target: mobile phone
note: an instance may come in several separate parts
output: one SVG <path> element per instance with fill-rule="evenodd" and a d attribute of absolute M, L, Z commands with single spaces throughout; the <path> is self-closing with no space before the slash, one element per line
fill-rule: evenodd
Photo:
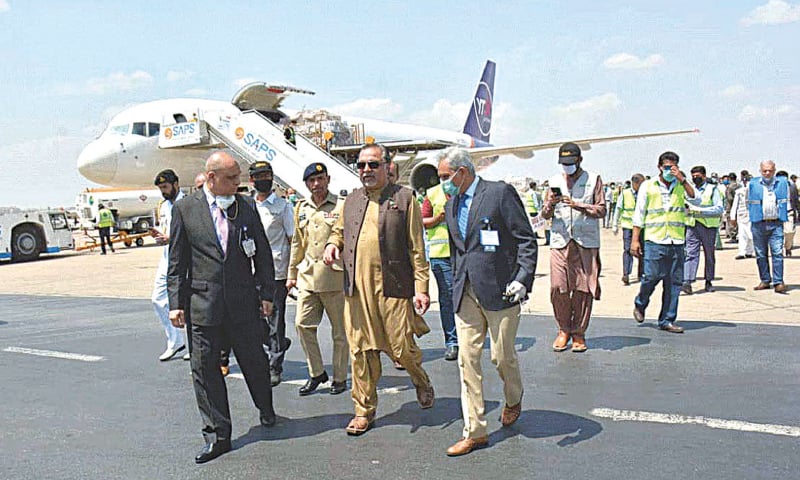
<path fill-rule="evenodd" d="M 562 194 L 560 187 L 551 187 L 551 191 L 554 196 L 561 196 Z"/>

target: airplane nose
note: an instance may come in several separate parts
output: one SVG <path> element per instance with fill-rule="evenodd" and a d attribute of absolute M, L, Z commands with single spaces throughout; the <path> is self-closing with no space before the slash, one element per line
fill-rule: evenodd
<path fill-rule="evenodd" d="M 78 170 L 82 176 L 91 181 L 102 184 L 110 184 L 116 175 L 118 166 L 117 149 L 115 146 L 109 146 L 104 142 L 94 141 L 85 147 L 78 157 L 77 164 Z"/>

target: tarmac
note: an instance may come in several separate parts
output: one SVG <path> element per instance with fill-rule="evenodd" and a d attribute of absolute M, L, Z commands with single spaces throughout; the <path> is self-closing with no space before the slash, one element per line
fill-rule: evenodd
<path fill-rule="evenodd" d="M 503 402 L 502 385 L 484 352 L 484 385 L 491 446 L 460 458 L 445 457 L 444 450 L 460 437 L 462 426 L 457 365 L 443 360 L 443 342 L 435 309 L 425 316 L 433 331 L 418 341 L 438 396 L 433 409 L 419 410 L 409 378 L 385 360 L 376 428 L 359 438 L 348 437 L 343 430 L 353 411 L 349 395 L 329 396 L 326 385 L 309 397 L 298 398 L 297 389 L 308 375 L 298 342 L 288 351 L 283 383 L 274 389 L 278 425 L 268 430 L 258 425 L 258 414 L 235 367 L 227 381 L 234 428 L 234 451 L 201 467 L 192 462 L 203 441 L 187 363 L 179 359 L 161 363 L 156 360 L 166 342 L 149 300 L 160 247 L 118 248 L 117 253 L 70 252 L 23 264 L 0 263 L 0 383 L 4 385 L 0 415 L 0 478 L 299 478 L 539 478 L 756 479 L 797 478 L 800 467 L 800 340 L 800 298 L 795 257 L 785 260 L 788 294 L 751 290 L 758 282 L 754 260 L 735 261 L 733 245 L 717 253 L 717 291 L 680 297 L 679 318 L 687 333 L 677 336 L 656 330 L 653 317 L 658 309 L 658 289 L 644 325 L 631 320 L 632 302 L 639 284 L 621 285 L 621 238 L 603 230 L 603 294 L 586 337 L 590 350 L 583 354 L 551 352 L 550 346 L 556 331 L 549 300 L 548 247 L 540 248 L 538 273 L 532 296 L 526 305 L 516 344 L 525 388 L 522 417 L 512 428 L 502 428 L 498 419 Z M 330 330 L 324 321 L 319 333 L 325 359 L 330 359 Z M 294 305 L 289 305 L 286 320 L 294 320 Z"/>

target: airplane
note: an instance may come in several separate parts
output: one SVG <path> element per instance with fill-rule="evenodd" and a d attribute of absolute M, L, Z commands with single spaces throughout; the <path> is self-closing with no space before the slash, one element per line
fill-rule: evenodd
<path fill-rule="evenodd" d="M 116 187 L 150 187 L 156 174 L 167 167 L 175 170 L 182 186 L 191 186 L 196 174 L 202 171 L 210 150 L 227 148 L 229 142 L 210 141 L 178 148 L 160 148 L 160 137 L 189 129 L 184 126 L 213 117 L 223 122 L 254 111 L 274 127 L 295 126 L 299 134 L 312 140 L 326 156 L 321 161 L 338 161 L 343 164 L 353 163 L 362 144 L 376 142 L 387 147 L 398 164 L 401 183 L 408 183 L 419 192 L 438 183 L 433 151 L 456 145 L 466 148 L 480 170 L 489 166 L 501 155 L 511 154 L 521 158 L 531 158 L 536 150 L 555 148 L 569 140 L 586 149 L 597 143 L 691 133 L 698 130 L 688 130 L 580 139 L 569 139 L 538 144 L 495 146 L 490 143 L 492 121 L 495 62 L 487 60 L 462 132 L 364 118 L 339 116 L 323 110 L 309 111 L 292 111 L 279 108 L 290 94 L 314 95 L 315 92 L 294 87 L 255 82 L 242 87 L 229 102 L 213 100 L 180 98 L 153 101 L 133 106 L 116 115 L 102 134 L 83 149 L 77 160 L 77 169 L 88 180 L 104 185 Z M 278 182 L 302 193 L 306 189 L 294 171 L 285 178 L 277 178 Z M 241 152 L 229 149 L 240 161 L 243 183 L 247 181 L 247 160 Z M 267 160 L 282 161 L 281 155 L 268 147 Z M 311 163 L 308 159 L 294 158 L 295 162 Z"/>

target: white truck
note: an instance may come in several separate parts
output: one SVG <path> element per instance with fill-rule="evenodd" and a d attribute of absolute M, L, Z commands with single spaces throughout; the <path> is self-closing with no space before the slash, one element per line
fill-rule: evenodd
<path fill-rule="evenodd" d="M 45 210 L 15 211 L 8 211 L 0 214 L 0 259 L 10 259 L 16 262 L 35 260 L 43 253 L 55 253 L 62 250 L 74 248 L 74 243 L 65 212 L 61 210 Z"/>
<path fill-rule="evenodd" d="M 101 203 L 113 213 L 116 222 L 117 230 L 133 233 L 145 233 L 155 225 L 154 215 L 162 196 L 159 189 L 139 190 L 112 188 L 87 188 L 76 197 L 76 207 L 81 227 L 92 229 L 97 218 L 98 207 Z"/>

